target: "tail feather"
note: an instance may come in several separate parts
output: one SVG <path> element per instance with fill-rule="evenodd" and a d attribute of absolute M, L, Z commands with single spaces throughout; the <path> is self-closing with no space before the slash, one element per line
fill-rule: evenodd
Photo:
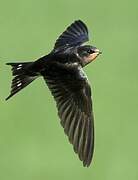
<path fill-rule="evenodd" d="M 29 84 L 38 77 L 33 75 L 34 76 L 31 76 L 26 74 L 25 71 L 28 65 L 31 65 L 29 64 L 33 62 L 28 62 L 26 63 L 7 63 L 7 65 L 11 65 L 12 67 L 12 75 L 15 76 L 12 81 L 11 90 L 10 95 L 5 99 L 8 100 L 10 98 L 18 92 Z"/>
<path fill-rule="evenodd" d="M 18 75 L 23 73 L 27 66 L 31 64 L 33 62 L 24 62 L 22 63 L 8 63 L 5 65 L 11 65 L 12 66 L 12 70 L 11 68 L 12 71 L 12 74 L 13 76 Z"/>

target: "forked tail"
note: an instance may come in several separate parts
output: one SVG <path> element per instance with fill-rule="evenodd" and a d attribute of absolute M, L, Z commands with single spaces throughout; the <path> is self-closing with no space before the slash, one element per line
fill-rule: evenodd
<path fill-rule="evenodd" d="M 29 65 L 33 62 L 25 62 L 23 63 L 7 63 L 7 65 L 11 65 L 12 67 L 12 74 L 14 77 L 12 81 L 11 87 L 11 91 L 9 96 L 5 99 L 7 100 L 17 93 L 18 92 L 29 84 L 38 77 L 36 76 L 30 76 L 25 73 L 25 71 L 28 66 Z"/>

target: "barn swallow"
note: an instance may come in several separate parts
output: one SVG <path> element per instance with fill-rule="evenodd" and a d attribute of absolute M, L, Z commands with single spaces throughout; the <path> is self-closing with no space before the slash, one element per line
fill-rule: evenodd
<path fill-rule="evenodd" d="M 57 109 L 61 124 L 64 129 L 65 134 L 68 136 L 69 141 L 73 146 L 74 151 L 78 154 L 80 160 L 83 161 L 83 166 L 89 166 L 92 160 L 93 153 L 94 149 L 94 119 L 92 103 L 91 94 L 91 89 L 86 75 L 83 70 L 83 66 L 84 67 L 95 59 L 100 54 L 101 54 L 100 50 L 93 46 L 83 44 L 89 40 L 89 39 L 87 26 L 81 20 L 77 20 L 69 26 L 67 28 L 59 37 L 56 41 L 53 50 L 49 54 L 44 56 L 33 62 L 24 62 L 6 63 L 12 66 L 12 74 L 14 77 L 12 81 L 11 90 L 10 95 L 5 99 L 7 100 L 24 88 L 37 78 L 42 76 L 47 85 L 50 90 L 53 97 L 56 102 Z"/>

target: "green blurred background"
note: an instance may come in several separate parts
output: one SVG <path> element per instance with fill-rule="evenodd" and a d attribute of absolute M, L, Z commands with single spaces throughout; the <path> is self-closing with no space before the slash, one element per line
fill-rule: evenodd
<path fill-rule="evenodd" d="M 112 0 L 97 1 L 87 0 L 83 1 L 79 0 L 61 0 L 57 1 L 53 0 L 11 0 L 0 0 L 0 180 L 42 180 L 46 179 L 51 180 L 57 179 L 64 180 L 78 180 L 90 179 L 97 180 L 137 180 L 138 178 L 138 129 L 138 68 L 137 51 L 138 37 L 138 0 L 127 1 L 123 0 L 110 1 Z M 48 89 L 42 79 L 38 79 L 16 96 L 7 102 L 3 99 L 9 94 L 11 79 L 11 72 L 9 67 L 5 66 L 5 62 L 24 61 L 34 60 L 46 54 L 51 50 L 56 39 L 70 23 L 77 19 L 81 19 L 88 25 L 90 33 L 90 43 L 101 49 L 103 53 L 97 60 L 85 68 L 87 74 L 92 85 L 95 117 L 95 132 L 96 136 L 95 147 L 95 152 L 92 165 L 88 168 L 84 168 L 69 143 L 61 127 L 57 116 L 55 104 Z"/>

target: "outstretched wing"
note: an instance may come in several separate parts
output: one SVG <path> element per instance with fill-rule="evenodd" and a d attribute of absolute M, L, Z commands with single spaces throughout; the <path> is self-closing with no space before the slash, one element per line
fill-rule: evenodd
<path fill-rule="evenodd" d="M 89 166 L 91 162 L 93 153 L 94 143 L 94 119 L 92 110 L 91 91 L 90 87 L 88 83 L 87 78 L 82 69 L 82 68 L 75 69 L 70 71 L 69 69 L 51 67 L 48 72 L 44 72 L 43 76 L 44 76 L 45 81 L 51 91 L 52 95 L 53 95 L 56 102 L 61 124 L 63 127 L 65 132 L 68 137 L 71 144 L 73 144 L 74 151 L 77 153 L 84 166 Z"/>
<path fill-rule="evenodd" d="M 78 20 L 76 21 L 69 26 L 59 37 L 56 41 L 54 48 L 55 49 L 70 47 L 80 45 L 88 41 L 89 40 L 88 35 L 88 31 L 87 26 L 80 20 Z"/>

